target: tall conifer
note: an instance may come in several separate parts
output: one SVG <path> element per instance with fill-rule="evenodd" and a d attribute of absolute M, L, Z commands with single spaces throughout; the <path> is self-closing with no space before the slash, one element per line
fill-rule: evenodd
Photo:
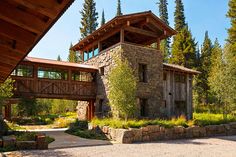
<path fill-rule="evenodd" d="M 175 24 L 174 26 L 176 31 L 180 31 L 182 29 L 186 26 L 185 19 L 184 10 L 184 6 L 182 0 L 175 0 L 176 5 L 174 15 L 174 20 Z"/>
<path fill-rule="evenodd" d="M 116 16 L 120 16 L 123 15 L 121 9 L 121 4 L 120 0 L 118 0 L 117 5 L 117 11 Z"/>
<path fill-rule="evenodd" d="M 101 24 L 101 26 L 105 24 L 105 14 L 103 9 L 102 13 Z"/>
<path fill-rule="evenodd" d="M 231 24 L 231 26 L 228 30 L 228 41 L 232 44 L 236 44 L 236 0 L 230 0 L 228 4 L 229 8 L 228 12 L 227 13 L 227 17 L 230 18 Z"/>
<path fill-rule="evenodd" d="M 62 61 L 61 57 L 60 56 L 59 54 L 57 57 L 57 61 Z"/>
<path fill-rule="evenodd" d="M 159 13 L 160 19 L 164 21 L 165 23 L 165 24 L 169 25 L 168 19 L 168 15 L 167 4 L 168 6 L 167 0 L 159 0 Z M 163 40 L 162 39 L 160 47 L 161 51 L 163 54 L 163 58 L 164 62 L 168 62 L 168 60 L 170 56 L 170 38 L 168 38 Z"/>
<path fill-rule="evenodd" d="M 95 4 L 94 0 L 85 0 L 83 4 L 83 9 L 84 10 L 80 11 L 82 17 L 81 22 L 82 27 L 80 27 L 81 38 L 84 38 L 90 34 L 94 31 L 95 31 L 98 25 L 97 18 L 98 20 L 98 13 L 96 11 L 96 2 Z"/>

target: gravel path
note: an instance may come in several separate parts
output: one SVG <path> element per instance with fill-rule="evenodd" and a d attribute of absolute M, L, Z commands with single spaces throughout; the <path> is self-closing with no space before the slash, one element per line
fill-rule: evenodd
<path fill-rule="evenodd" d="M 236 136 L 230 136 L 226 137 L 221 137 L 204 139 L 182 140 L 168 141 L 148 143 L 130 144 L 117 144 L 102 146 L 85 147 L 81 147 L 61 149 L 52 149 L 41 151 L 24 151 L 20 152 L 23 156 L 30 157 L 39 157 L 43 156 L 52 157 L 58 156 L 59 157 L 88 157 L 92 156 L 99 157 L 152 157 L 156 156 L 165 157 L 186 157 L 184 156 L 193 157 L 236 157 Z"/>

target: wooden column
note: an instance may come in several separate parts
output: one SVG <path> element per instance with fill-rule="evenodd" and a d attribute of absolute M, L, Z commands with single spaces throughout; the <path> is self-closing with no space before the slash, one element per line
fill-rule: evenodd
<path fill-rule="evenodd" d="M 160 50 L 160 38 L 157 38 L 157 50 Z"/>
<path fill-rule="evenodd" d="M 92 52 L 92 57 L 94 57 L 94 46 Z"/>
<path fill-rule="evenodd" d="M 91 108 L 90 101 L 87 107 L 87 120 L 90 121 L 91 119 Z"/>
<path fill-rule="evenodd" d="M 121 29 L 120 32 L 120 42 L 123 43 L 124 41 L 124 29 Z"/>
<path fill-rule="evenodd" d="M 98 53 L 100 53 L 102 51 L 101 42 L 102 41 L 98 41 Z"/>
<path fill-rule="evenodd" d="M 87 61 L 89 58 L 89 51 L 87 51 Z"/>
<path fill-rule="evenodd" d="M 80 53 L 82 61 L 84 61 L 84 52 L 80 51 Z"/>
<path fill-rule="evenodd" d="M 34 85 L 33 84 L 35 92 L 36 93 L 38 93 L 38 65 L 34 65 L 33 67 L 33 71 Z"/>

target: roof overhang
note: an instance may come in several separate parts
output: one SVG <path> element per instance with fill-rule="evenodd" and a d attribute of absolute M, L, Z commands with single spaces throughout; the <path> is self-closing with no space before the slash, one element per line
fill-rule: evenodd
<path fill-rule="evenodd" d="M 169 71 L 174 71 L 178 72 L 187 73 L 195 75 L 202 73 L 201 72 L 191 69 L 187 68 L 183 66 L 173 64 L 163 63 L 163 69 Z"/>
<path fill-rule="evenodd" d="M 80 41 L 75 45 L 71 48 L 74 50 L 82 50 L 86 49 L 89 45 L 92 45 L 100 40 L 100 41 L 105 39 L 106 38 L 107 38 L 113 34 L 113 35 L 120 31 L 122 29 L 126 30 L 132 33 L 133 32 L 137 32 L 142 33 L 145 37 L 145 35 L 155 37 L 154 41 L 158 38 L 160 39 L 164 39 L 176 34 L 177 32 L 169 26 L 164 23 L 163 21 L 150 11 L 146 11 L 148 12 L 143 12 L 118 16 L 117 16 L 102 26 L 91 34 L 86 37 Z M 141 30 L 136 27 L 132 27 L 132 25 L 137 25 L 140 27 L 146 27 L 154 32 L 153 34 L 149 33 L 150 31 Z M 153 39 L 152 37 L 152 41 L 153 43 Z"/>
<path fill-rule="evenodd" d="M 73 2 L 75 0 L 0 0 L 0 82 L 3 82 L 10 74 L 21 60 L 25 58 L 27 55 L 39 41 L 47 32 Z"/>

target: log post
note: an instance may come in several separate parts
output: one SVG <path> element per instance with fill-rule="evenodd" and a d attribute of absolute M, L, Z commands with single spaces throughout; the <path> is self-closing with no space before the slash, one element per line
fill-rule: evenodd
<path fill-rule="evenodd" d="M 124 29 L 121 29 L 120 32 L 120 42 L 123 43 L 124 43 Z"/>
<path fill-rule="evenodd" d="M 160 50 L 160 38 L 157 38 L 157 50 Z"/>

